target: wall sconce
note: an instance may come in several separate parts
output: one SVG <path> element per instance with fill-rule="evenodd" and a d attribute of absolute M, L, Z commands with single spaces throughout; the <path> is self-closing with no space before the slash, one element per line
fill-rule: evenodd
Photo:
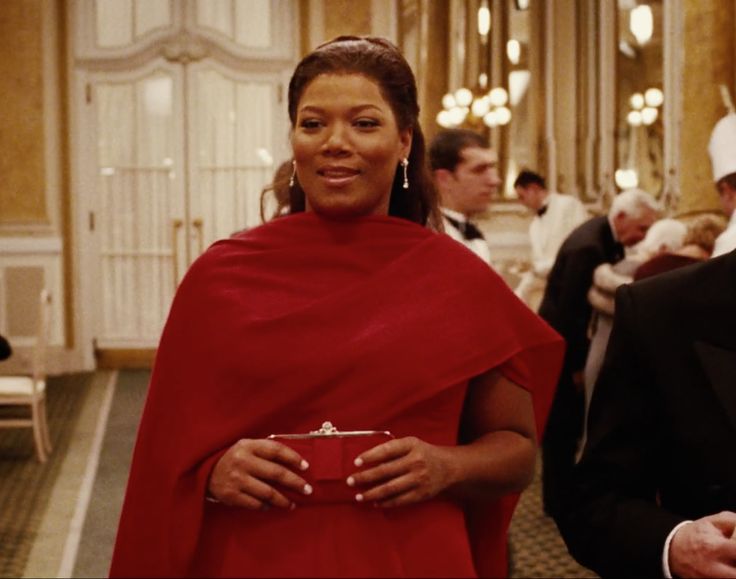
<path fill-rule="evenodd" d="M 617 169 L 615 172 L 615 181 L 620 190 L 625 190 L 638 187 L 639 182 L 638 177 L 638 172 L 634 169 Z"/>
<path fill-rule="evenodd" d="M 478 32 L 481 37 L 483 43 L 487 43 L 487 38 L 491 28 L 491 13 L 486 1 L 478 8 L 477 23 Z"/>
<path fill-rule="evenodd" d="M 642 4 L 632 9 L 629 15 L 629 26 L 632 33 L 636 39 L 639 45 L 643 45 L 650 41 L 653 35 L 654 22 L 653 21 L 653 15 L 651 7 L 645 4 Z"/>
<path fill-rule="evenodd" d="M 512 65 L 518 65 L 520 61 L 521 53 L 521 45 L 519 41 L 515 39 L 509 39 L 506 46 L 507 56 L 509 60 Z"/>

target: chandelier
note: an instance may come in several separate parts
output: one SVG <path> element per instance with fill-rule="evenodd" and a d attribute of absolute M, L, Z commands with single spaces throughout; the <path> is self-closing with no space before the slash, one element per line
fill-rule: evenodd
<path fill-rule="evenodd" d="M 500 86 L 489 88 L 489 80 L 487 72 L 482 72 L 478 75 L 477 86 L 473 89 L 463 87 L 444 95 L 442 99 L 443 110 L 438 113 L 436 119 L 437 123 L 444 128 L 457 127 L 464 124 L 474 128 L 487 127 L 491 128 L 508 124 L 511 120 L 512 114 L 508 106 L 509 100 L 509 95 L 506 89 Z M 481 69 L 488 69 L 488 59 L 489 35 L 491 28 L 491 14 L 488 4 L 488 0 L 482 0 L 477 16 L 477 27 L 480 40 L 480 55 Z M 515 56 L 518 62 L 518 43 L 507 47 L 509 57 L 513 62 Z"/>
<path fill-rule="evenodd" d="M 482 87 L 474 92 L 467 88 L 463 87 L 452 93 L 445 94 L 442 100 L 443 110 L 438 113 L 436 121 L 439 125 L 446 128 L 459 126 L 466 123 L 472 126 L 482 124 L 490 128 L 508 124 L 512 117 L 511 110 L 506 106 L 509 100 L 508 93 L 503 87 L 495 87 L 485 93 Z"/>
<path fill-rule="evenodd" d="M 653 87 L 646 90 L 643 94 L 639 92 L 632 94 L 629 100 L 631 108 L 627 116 L 627 123 L 634 127 L 653 124 L 657 119 L 659 115 L 658 109 L 663 103 L 664 99 L 663 90 Z"/>

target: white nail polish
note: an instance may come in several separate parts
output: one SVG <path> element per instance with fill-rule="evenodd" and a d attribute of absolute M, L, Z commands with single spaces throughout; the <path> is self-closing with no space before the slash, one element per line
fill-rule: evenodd
<path fill-rule="evenodd" d="M 346 480 L 348 486 L 352 487 L 355 485 L 355 481 L 353 477 L 351 476 L 347 478 L 347 482 Z"/>
<path fill-rule="evenodd" d="M 303 471 L 307 470 L 309 468 L 309 464 L 306 460 L 302 460 L 300 464 L 300 469 Z"/>
<path fill-rule="evenodd" d="M 306 495 L 311 495 L 313 491 L 313 489 L 311 485 L 307 484 L 305 484 L 303 488 L 303 493 Z"/>
<path fill-rule="evenodd" d="M 355 496 L 355 500 L 358 502 L 362 502 L 364 499 L 363 495 L 361 494 L 356 494 Z"/>
<path fill-rule="evenodd" d="M 363 460 L 359 457 L 354 460 L 354 463 L 356 467 L 361 467 L 363 464 Z"/>

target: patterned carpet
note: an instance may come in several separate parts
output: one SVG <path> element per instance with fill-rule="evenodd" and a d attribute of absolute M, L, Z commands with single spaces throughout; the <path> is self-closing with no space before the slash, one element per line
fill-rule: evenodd
<path fill-rule="evenodd" d="M 531 486 L 523 493 L 513 517 L 510 529 L 511 561 L 511 577 L 536 578 L 554 577 L 559 578 L 593 578 L 598 577 L 593 572 L 577 564 L 568 553 L 554 521 L 543 513 L 541 497 L 541 470 L 538 465 L 536 476 Z"/>
<path fill-rule="evenodd" d="M 0 577 L 19 577 L 23 574 L 30 551 L 78 418 L 79 411 L 90 392 L 92 374 L 56 377 L 49 381 L 49 420 L 54 451 L 47 465 L 40 465 L 35 458 L 30 429 L 0 430 Z M 102 576 L 107 571 L 116 522 L 127 472 L 127 465 L 143 398 L 144 388 L 133 388 L 126 382 L 126 387 L 118 391 L 108 427 L 108 433 L 90 507 L 95 516 L 86 521 L 74 577 Z M 552 520 L 542 513 L 540 493 L 541 487 L 539 471 L 531 487 L 523 494 L 512 522 L 510 533 L 512 568 L 510 577 L 531 577 L 590 578 L 597 576 L 579 565 L 569 556 Z M 103 501 L 114 503 L 108 516 L 97 501 L 101 496 Z M 136 379 L 146 386 L 140 376 L 121 374 L 121 381 Z M 130 441 L 118 435 L 123 425 L 130 431 Z M 113 443 L 125 446 L 123 450 L 110 447 Z M 110 492 L 116 495 L 111 502 Z M 116 467 L 117 461 L 125 464 Z"/>
<path fill-rule="evenodd" d="M 22 576 L 30 550 L 71 437 L 78 414 L 89 391 L 93 374 L 77 374 L 51 378 L 48 382 L 47 400 L 50 435 L 54 449 L 47 463 L 43 465 L 36 460 L 31 429 L 0 429 L 0 577 L 18 577 Z M 3 407 L 2 411 L 5 416 L 9 409 Z"/>

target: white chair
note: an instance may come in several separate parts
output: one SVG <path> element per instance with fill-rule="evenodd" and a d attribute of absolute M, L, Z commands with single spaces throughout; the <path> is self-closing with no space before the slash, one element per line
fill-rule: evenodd
<path fill-rule="evenodd" d="M 46 416 L 46 349 L 48 340 L 51 303 L 50 293 L 45 289 L 40 292 L 40 305 L 38 321 L 38 329 L 32 355 L 30 375 L 0 376 L 0 406 L 28 406 L 30 410 L 30 417 L 0 417 L 0 428 L 18 428 L 29 427 L 33 429 L 34 439 L 37 455 L 40 462 L 45 464 L 48 453 L 52 451 Z"/>

